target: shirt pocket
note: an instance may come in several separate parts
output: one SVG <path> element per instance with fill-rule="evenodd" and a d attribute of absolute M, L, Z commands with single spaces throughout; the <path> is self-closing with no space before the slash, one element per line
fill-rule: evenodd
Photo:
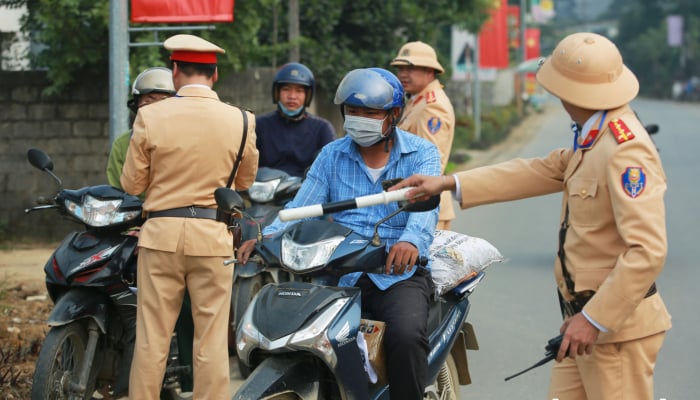
<path fill-rule="evenodd" d="M 599 224 L 601 215 L 598 182 L 595 178 L 572 178 L 567 183 L 569 195 L 569 221 L 572 225 L 583 226 L 594 226 Z"/>

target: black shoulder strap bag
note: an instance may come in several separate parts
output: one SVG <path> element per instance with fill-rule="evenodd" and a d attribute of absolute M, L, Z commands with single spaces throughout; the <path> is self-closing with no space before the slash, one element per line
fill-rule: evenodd
<path fill-rule="evenodd" d="M 235 215 L 224 213 L 217 209 L 217 214 L 221 217 L 220 221 L 225 222 L 232 233 L 233 237 L 233 242 L 234 256 L 236 253 L 236 249 L 240 246 L 242 231 L 241 226 Z M 243 119 L 243 130 L 241 143 L 236 160 L 234 161 L 234 165 L 228 180 L 227 187 L 231 187 L 236 176 L 239 165 L 246 145 L 247 139 L 248 121 L 247 114 L 244 109 L 240 109 Z"/>
<path fill-rule="evenodd" d="M 236 160 L 235 160 L 233 168 L 230 176 L 228 180 L 227 187 L 231 187 L 237 173 L 238 166 L 239 166 L 246 143 L 247 139 L 248 121 L 247 115 L 244 109 L 240 109 L 243 119 L 243 130 L 241 143 Z"/>

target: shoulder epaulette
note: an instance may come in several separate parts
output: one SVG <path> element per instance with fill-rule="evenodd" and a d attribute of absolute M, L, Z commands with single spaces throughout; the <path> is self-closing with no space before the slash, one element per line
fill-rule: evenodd
<path fill-rule="evenodd" d="M 635 136 L 627 126 L 621 119 L 615 118 L 608 123 L 609 128 L 619 144 L 634 139 Z"/>

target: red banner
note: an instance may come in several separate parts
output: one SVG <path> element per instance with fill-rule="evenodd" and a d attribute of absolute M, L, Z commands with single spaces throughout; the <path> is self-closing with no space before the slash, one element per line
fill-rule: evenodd
<path fill-rule="evenodd" d="M 507 21 L 508 9 L 507 0 L 494 0 L 494 7 L 492 10 L 491 18 L 483 26 L 479 34 L 479 55 L 481 68 L 507 68 L 509 63 L 508 58 L 508 25 Z"/>
<path fill-rule="evenodd" d="M 183 23 L 206 22 L 232 22 L 233 18 L 234 0 L 131 0 L 131 23 Z"/>
<path fill-rule="evenodd" d="M 525 52 L 525 59 L 527 60 L 541 57 L 540 38 L 540 28 L 526 28 L 525 33 L 525 39 L 526 43 Z"/>

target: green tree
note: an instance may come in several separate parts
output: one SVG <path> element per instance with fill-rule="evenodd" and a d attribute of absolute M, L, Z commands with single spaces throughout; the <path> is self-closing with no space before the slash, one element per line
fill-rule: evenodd
<path fill-rule="evenodd" d="M 671 86 L 674 80 L 685 80 L 692 76 L 700 76 L 700 16 L 700 3 L 696 0 L 670 0 L 666 1 L 648 0 L 616 0 L 611 7 L 615 12 L 608 15 L 617 19 L 619 33 L 615 40 L 627 65 L 635 72 L 641 83 L 640 91 L 643 95 L 658 97 L 669 97 Z M 682 15 L 684 19 L 683 48 L 670 48 L 667 43 L 667 29 L 666 18 L 670 15 Z"/>
<path fill-rule="evenodd" d="M 488 17 L 488 8 L 493 5 L 492 0 L 434 0 L 430 2 L 414 0 L 356 0 L 351 2 L 339 0 L 300 0 L 300 35 L 301 61 L 310 65 L 318 76 L 319 87 L 332 88 L 349 69 L 368 66 L 386 66 L 404 41 L 421 40 L 434 45 L 446 60 L 450 38 L 442 34 L 452 23 L 475 32 Z M 29 35 L 33 43 L 40 44 L 30 55 L 33 66 L 46 69 L 51 84 L 45 91 L 49 94 L 56 94 L 79 79 L 107 79 L 109 48 L 108 36 L 109 0 L 0 0 L 0 5 L 12 7 L 27 6 L 28 13 L 22 22 L 22 30 Z M 191 32 L 220 44 L 228 51 L 219 61 L 222 72 L 243 70 L 255 66 L 273 66 L 287 61 L 287 54 L 292 45 L 287 38 L 287 0 L 251 0 L 235 2 L 235 22 L 227 24 L 216 24 L 216 30 Z M 161 47 L 136 47 L 130 49 L 130 69 L 132 76 L 147 67 L 164 64 L 168 54 Z M 146 32 L 132 32 L 129 39 L 133 42 L 153 41 L 153 34 Z"/>

